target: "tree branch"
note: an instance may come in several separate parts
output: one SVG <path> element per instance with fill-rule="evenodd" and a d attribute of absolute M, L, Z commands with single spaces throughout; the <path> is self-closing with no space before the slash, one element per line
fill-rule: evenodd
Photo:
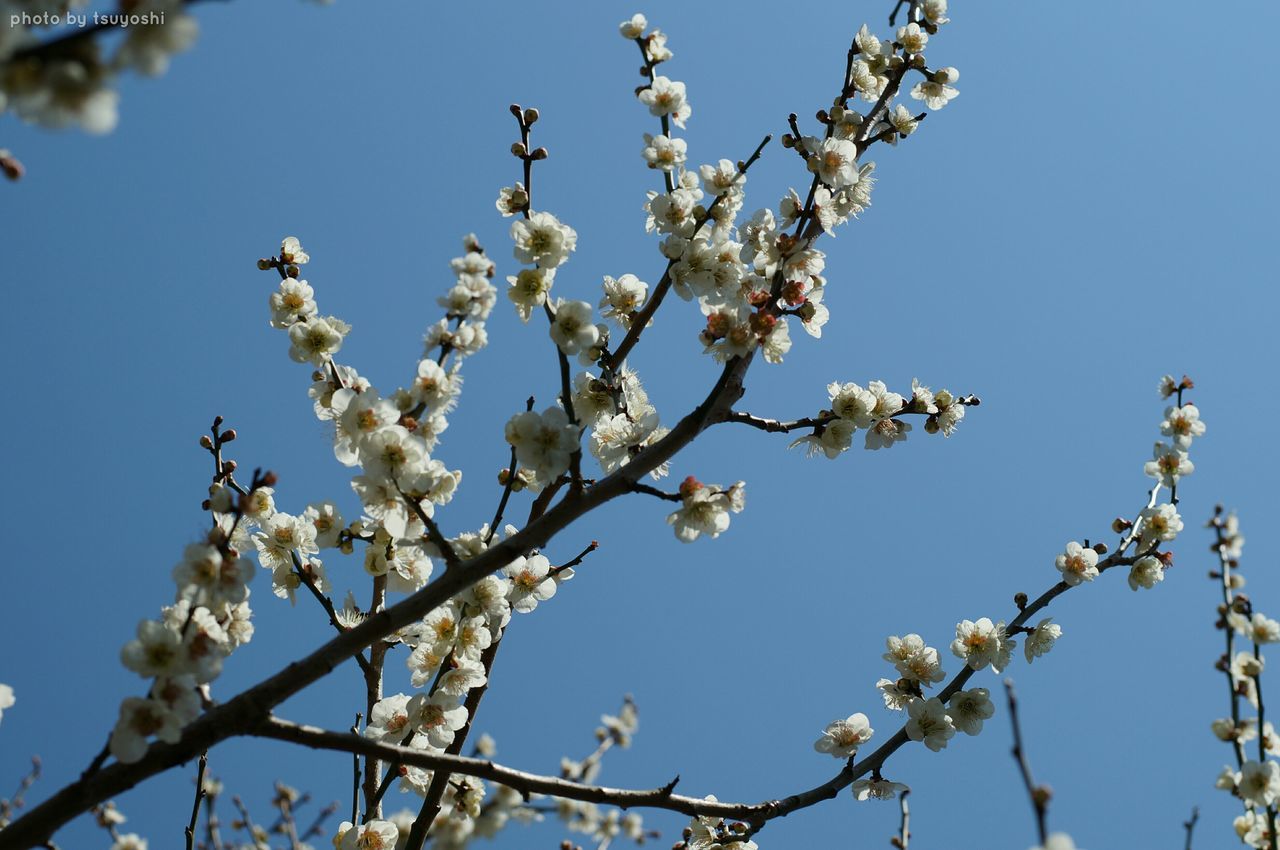
<path fill-rule="evenodd" d="M 1033 780 L 1029 762 L 1024 747 L 1018 712 L 1018 703 L 1011 678 L 1004 681 L 1014 740 L 1012 754 L 1018 766 L 1023 783 L 1033 808 L 1035 815 L 1040 847 L 1047 847 L 1047 808 L 1051 794 L 1047 787 L 1037 785 Z"/>
<path fill-rule="evenodd" d="M 187 727 L 178 743 L 155 742 L 141 760 L 127 764 L 114 764 L 71 783 L 0 832 L 0 850 L 23 850 L 48 840 L 57 829 L 93 805 L 118 794 L 148 778 L 187 761 L 219 742 L 246 733 L 265 720 L 272 708 L 322 678 L 361 649 L 418 620 L 472 584 L 530 550 L 545 546 L 556 534 L 596 508 L 630 491 L 634 483 L 683 449 L 742 396 L 744 378 L 753 358 L 751 354 L 730 360 L 706 398 L 659 441 L 643 450 L 631 462 L 585 491 L 580 498 L 560 502 L 516 534 L 442 574 L 438 579 L 394 606 L 370 614 L 359 626 L 333 639 L 225 703 L 217 705 Z"/>

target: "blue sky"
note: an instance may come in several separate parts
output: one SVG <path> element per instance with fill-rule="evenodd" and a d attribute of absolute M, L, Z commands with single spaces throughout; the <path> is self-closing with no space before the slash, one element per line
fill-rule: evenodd
<path fill-rule="evenodd" d="M 515 623 L 478 721 L 509 765 L 545 773 L 590 751 L 596 718 L 633 693 L 642 724 L 633 748 L 607 757 L 604 782 L 644 788 L 681 774 L 683 791 L 749 801 L 787 795 L 822 781 L 840 766 L 810 748 L 827 721 L 863 710 L 883 741 L 901 722 L 878 705 L 884 637 L 916 631 L 945 651 L 959 619 L 1010 619 L 1014 592 L 1038 593 L 1057 580 L 1052 558 L 1069 539 L 1109 539 L 1109 521 L 1144 504 L 1142 465 L 1158 435 L 1160 374 L 1189 372 L 1208 431 L 1182 494 L 1186 530 L 1167 580 L 1152 592 L 1131 593 L 1118 573 L 1066 595 L 1049 610 L 1066 634 L 1048 658 L 1013 665 L 1035 774 L 1056 789 L 1049 820 L 1090 850 L 1176 843 L 1191 806 L 1202 806 L 1202 845 L 1228 843 L 1233 802 L 1211 786 L 1229 752 L 1207 726 L 1225 713 L 1205 520 L 1217 500 L 1241 509 L 1248 590 L 1260 611 L 1280 611 L 1269 511 L 1274 509 L 1274 320 L 1280 305 L 1273 254 L 1276 111 L 1256 94 L 1271 65 L 1230 19 L 1201 4 L 953 4 L 953 22 L 928 45 L 932 61 L 959 67 L 961 96 L 897 148 L 874 150 L 879 180 L 872 210 L 826 243 L 831 321 L 821 342 L 799 336 L 784 366 L 753 366 L 741 408 L 766 417 L 808 416 L 825 405 L 827 382 L 881 379 L 905 392 L 913 377 L 984 399 L 950 441 L 920 433 L 889 451 L 807 460 L 782 437 L 720 425 L 674 462 L 673 477 L 748 483 L 748 508 L 720 540 L 679 545 L 664 522 L 667 506 L 641 496 L 612 505 L 566 531 L 547 551 L 556 563 L 598 538 L 602 547 L 553 601 Z M 2 502 L 7 521 L 0 675 L 19 695 L 0 727 L 0 784 L 15 782 L 34 751 L 47 765 L 36 799 L 79 774 L 140 682 L 118 664 L 118 648 L 171 597 L 170 567 L 201 529 L 208 461 L 195 442 L 216 413 L 240 430 L 233 457 L 279 473 L 278 507 L 296 512 L 314 499 L 355 500 L 306 397 L 309 369 L 288 361 L 284 337 L 266 326 L 271 276 L 253 268 L 290 233 L 303 239 L 321 308 L 355 325 L 340 357 L 386 389 L 408 381 L 464 233 L 475 232 L 506 275 L 518 268 L 493 198 L 517 177 L 509 102 L 541 108 L 538 138 L 552 153 L 538 168 L 535 202 L 578 230 L 578 252 L 557 277 L 557 293 L 597 301 L 600 276 L 631 272 L 653 283 L 663 268 L 640 205 L 660 181 L 641 164 L 641 136 L 657 124 L 633 98 L 638 55 L 615 31 L 632 4 L 366 4 L 274 2 L 202 4 L 200 42 L 162 78 L 124 81 L 120 128 L 105 138 L 41 131 L 0 116 L 0 140 L 27 164 L 27 178 L 1 187 L 0 346 L 12 380 L 0 440 L 8 448 Z M 645 4 L 677 55 L 666 73 L 690 86 L 690 162 L 746 157 L 763 135 L 830 102 L 850 36 L 864 20 L 883 33 L 889 2 Z M 984 732 L 935 754 L 915 745 L 897 753 L 885 774 L 912 785 L 915 847 L 1024 848 L 1034 843 L 1034 823 L 1009 754 L 1010 732 L 1003 704 Z M 490 517 L 507 453 L 501 426 L 530 393 L 551 404 L 559 378 L 544 329 L 522 326 L 503 300 L 490 323 L 491 347 L 465 364 L 466 391 L 437 455 L 467 475 L 442 524 L 453 534 Z M 274 779 L 347 804 L 348 758 L 234 741 L 211 753 L 211 768 L 263 818 Z M 696 345 L 697 309 L 672 301 L 632 359 L 668 425 L 701 398 L 717 371 Z M 254 642 L 231 659 L 214 692 L 225 699 L 329 636 L 319 610 L 274 600 L 259 577 Z M 897 808 L 841 798 L 768 826 L 761 847 L 882 847 L 896 828 Z M 172 772 L 117 801 L 155 848 L 178 843 L 193 772 Z M 290 719 L 345 729 L 364 698 L 352 665 L 280 709 Z M 749 176 L 748 211 L 806 181 L 799 161 L 775 143 Z M 496 847 L 555 846 L 559 827 L 509 830 Z M 106 846 L 105 836 L 82 820 L 59 836 L 62 846 Z M 362 587 L 359 563 L 333 561 L 335 584 Z M 1280 25 L 1280 12 L 1264 4 L 1250 10 L 1250 30 Z M 669 844 L 682 819 L 647 813 Z"/>

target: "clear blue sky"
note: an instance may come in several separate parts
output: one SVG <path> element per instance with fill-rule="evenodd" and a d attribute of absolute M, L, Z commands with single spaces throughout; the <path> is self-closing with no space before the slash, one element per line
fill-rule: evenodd
<path fill-rule="evenodd" d="M 928 54 L 961 70 L 960 97 L 896 149 L 876 150 L 879 181 L 872 210 L 826 245 L 831 321 L 820 343 L 799 334 L 784 367 L 754 366 L 742 408 L 783 418 L 815 413 L 831 380 L 946 386 L 984 398 L 949 442 L 919 433 L 893 450 L 808 461 L 781 437 L 721 426 L 676 461 L 673 475 L 748 482 L 748 508 L 719 541 L 678 545 L 664 521 L 667 506 L 643 497 L 612 506 L 564 533 L 548 553 L 563 561 L 594 537 L 602 548 L 553 601 L 515 623 L 478 721 L 510 765 L 546 773 L 589 751 L 596 717 L 634 693 L 642 724 L 633 749 L 609 755 L 603 781 L 649 787 L 680 773 L 684 792 L 751 800 L 787 795 L 827 778 L 839 765 L 810 747 L 827 721 L 864 710 L 882 741 L 899 726 L 875 693 L 885 635 L 917 632 L 944 651 L 960 618 L 1011 618 L 1014 592 L 1038 593 L 1054 582 L 1053 557 L 1069 539 L 1104 538 L 1112 517 L 1139 509 L 1162 406 L 1153 388 L 1163 372 L 1191 373 L 1209 435 L 1195 447 L 1175 568 L 1155 591 L 1132 594 L 1119 573 L 1067 595 L 1050 610 L 1066 634 L 1048 658 L 1014 665 L 1035 772 L 1057 790 L 1049 818 L 1090 850 L 1178 844 L 1191 805 L 1203 807 L 1201 846 L 1227 846 L 1234 805 L 1211 783 L 1230 753 L 1207 728 L 1225 709 L 1204 520 L 1218 499 L 1241 508 L 1254 604 L 1280 613 L 1274 536 L 1274 384 L 1276 112 L 1258 93 L 1274 65 L 1243 33 L 1275 30 L 1280 13 L 1266 3 L 1249 9 L 1143 0 L 1134 3 L 958 3 Z M 408 380 L 463 235 L 474 230 L 506 275 L 517 268 L 493 198 L 516 177 L 509 102 L 538 106 L 551 159 L 539 166 L 536 202 L 578 230 L 578 252 L 556 279 L 558 293 L 596 301 L 601 274 L 657 280 L 662 262 L 643 226 L 644 191 L 660 185 L 638 154 L 655 122 L 632 97 L 639 57 L 615 32 L 633 4 L 341 3 L 331 7 L 276 0 L 202 5 L 200 42 L 160 80 L 125 80 L 120 128 L 106 138 L 40 131 L 0 117 L 0 140 L 28 165 L 25 181 L 0 187 L 3 358 L 11 376 L 0 440 L 6 446 L 0 676 L 19 696 L 0 726 L 0 786 L 15 783 L 33 751 L 46 760 L 36 799 L 79 774 L 140 682 L 119 665 L 118 648 L 171 597 L 170 567 L 201 528 L 208 461 L 195 442 L 216 413 L 240 430 L 234 458 L 279 472 L 278 507 L 295 512 L 314 499 L 355 500 L 306 397 L 309 370 L 287 360 L 285 339 L 266 325 L 271 276 L 253 267 L 289 233 L 302 237 L 321 308 L 355 325 L 341 357 L 386 389 Z M 883 33 L 889 3 L 662 3 L 642 6 L 677 54 L 667 73 L 690 86 L 690 162 L 745 157 L 763 135 L 828 103 L 851 35 L 864 20 Z M 1031 846 L 1035 829 L 1009 753 L 1004 705 L 979 738 L 959 737 L 941 754 L 913 745 L 891 759 L 887 775 L 912 785 L 915 845 L 956 850 Z M 466 363 L 466 393 L 437 454 L 468 477 L 442 522 L 450 533 L 476 527 L 490 516 L 506 452 L 501 426 L 530 393 L 549 404 L 556 390 L 555 355 L 542 327 L 522 327 L 503 299 L 490 326 L 492 347 Z M 232 742 L 211 753 L 211 768 L 263 818 L 275 778 L 347 805 L 349 759 L 271 744 Z M 633 358 L 667 423 L 674 423 L 715 378 L 714 363 L 696 353 L 697 310 L 673 302 Z M 230 660 L 215 692 L 225 699 L 329 636 L 318 609 L 276 601 L 258 577 L 254 642 Z M 897 808 L 841 798 L 768 826 L 761 847 L 883 847 L 896 827 Z M 191 792 L 191 771 L 168 773 L 118 802 L 154 848 L 177 846 Z M 364 699 L 351 665 L 280 710 L 289 719 L 344 729 Z M 770 205 L 806 176 L 776 142 L 749 178 L 747 210 Z M 556 827 L 508 831 L 498 847 L 556 846 Z M 105 836 L 82 819 L 58 837 L 63 847 L 106 846 Z M 358 562 L 329 562 L 338 587 L 364 586 Z M 683 819 L 648 813 L 667 847 Z"/>

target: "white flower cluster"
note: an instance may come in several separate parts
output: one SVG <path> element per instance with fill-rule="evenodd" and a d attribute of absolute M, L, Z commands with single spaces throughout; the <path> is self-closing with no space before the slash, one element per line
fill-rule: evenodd
<path fill-rule="evenodd" d="M 683 840 L 674 844 L 672 850 L 758 850 L 758 844 L 746 837 L 748 826 L 740 822 L 727 822 L 722 818 L 714 816 L 695 816 L 684 830 Z M 717 802 L 715 795 L 707 795 L 704 799 L 711 802 Z"/>
<path fill-rule="evenodd" d="M 159 76 L 167 71 L 170 57 L 191 47 L 199 30 L 194 18 L 186 13 L 184 0 L 149 0 L 128 4 L 127 12 L 91 12 L 84 10 L 85 0 L 0 0 L 0 85 L 0 112 L 10 109 L 22 120 L 53 128 L 76 126 L 90 133 L 108 133 L 117 125 L 119 96 L 114 86 L 120 73 L 129 69 L 148 76 Z M 80 38 L 73 44 L 47 49 L 42 47 L 71 32 L 78 33 L 99 24 L 125 33 L 108 56 L 99 38 Z M 36 33 L 48 27 L 61 27 L 44 40 Z"/>
<path fill-rule="evenodd" d="M 941 681 L 944 677 L 937 650 L 926 645 L 918 634 L 910 634 L 903 637 L 892 636 L 887 639 L 884 659 L 893 664 L 900 677 L 896 680 L 880 679 L 877 683 L 887 709 L 907 712 L 906 733 L 911 740 L 922 742 L 932 751 L 942 750 L 958 729 L 969 735 L 977 735 L 994 712 L 987 688 L 975 688 L 955 693 L 945 705 L 938 697 L 925 697 L 923 689 Z M 951 647 L 954 654 L 975 671 L 989 665 L 998 672 L 1008 664 L 1015 642 L 1006 635 L 1004 622 L 994 624 L 986 617 L 974 622 L 964 620 L 956 626 L 956 638 Z M 877 784 L 856 782 L 852 792 L 859 799 L 889 799 L 898 790 L 892 783 Z"/>
<path fill-rule="evenodd" d="M 703 534 L 714 538 L 727 529 L 730 523 L 730 513 L 739 513 L 745 508 L 745 483 L 740 481 L 725 490 L 719 485 L 706 485 L 689 475 L 680 485 L 679 492 L 682 502 L 682 507 L 668 516 L 668 523 L 673 526 L 677 538 L 683 542 L 691 542 Z"/>
<path fill-rule="evenodd" d="M 245 507 L 271 488 L 259 488 L 243 495 L 238 506 L 233 506 L 229 487 L 214 484 L 208 504 L 215 524 L 205 541 L 188 546 L 181 561 L 172 570 L 177 590 L 174 604 L 163 609 L 160 620 L 143 620 L 137 626 L 136 637 L 121 649 L 123 665 L 151 682 L 147 696 L 125 698 L 109 742 L 110 753 L 121 762 L 135 762 L 143 756 L 152 737 L 171 743 L 178 741 L 183 728 L 199 715 L 208 696 L 206 686 L 220 674 L 225 656 L 251 639 L 253 633 L 248 586 L 256 567 L 240 554 L 245 544 L 240 524 L 248 517 Z"/>
<path fill-rule="evenodd" d="M 1215 548 L 1223 570 L 1210 576 L 1221 579 L 1226 602 L 1218 626 L 1226 631 L 1228 652 L 1217 665 L 1229 678 L 1232 690 L 1232 716 L 1215 720 L 1211 725 L 1212 733 L 1219 739 L 1232 745 L 1237 767 L 1224 767 L 1215 784 L 1243 800 L 1245 812 L 1234 819 L 1234 829 L 1239 839 L 1248 846 L 1261 849 L 1272 846 L 1277 805 L 1280 801 L 1280 763 L 1273 759 L 1280 756 L 1280 739 L 1272 723 L 1257 717 L 1243 717 L 1240 702 L 1245 701 L 1261 714 L 1260 677 L 1266 666 L 1260 647 L 1280 642 L 1280 622 L 1252 609 L 1249 599 L 1234 592 L 1245 585 L 1238 564 L 1244 542 L 1235 512 L 1222 517 L 1219 509 L 1209 524 L 1216 532 Z M 1256 759 L 1247 758 L 1245 745 L 1256 740 Z M 1235 651 L 1236 638 L 1252 645 L 1251 650 Z"/>
<path fill-rule="evenodd" d="M 465 255 L 451 262 L 456 284 L 437 300 L 447 314 L 426 332 L 424 353 L 411 384 L 385 397 L 353 369 L 333 361 L 350 326 L 338 319 L 319 317 L 311 286 L 298 278 L 298 266 L 310 260 L 294 237 L 284 239 L 279 257 L 259 264 L 282 271 L 281 288 L 270 297 L 271 324 L 290 333 L 292 359 L 318 366 L 310 392 L 318 419 L 333 424 L 335 457 L 344 465 L 363 468 L 351 483 L 364 508 L 364 517 L 346 527 L 335 505 L 326 502 L 310 506 L 301 518 L 276 512 L 273 505 L 254 518 L 263 529 L 252 538 L 264 567 L 272 569 L 276 594 L 292 599 L 301 581 L 299 563 L 323 593 L 329 589 L 322 562 L 310 557 L 321 548 L 336 547 L 349 554 L 356 539 L 366 543 L 364 566 L 367 574 L 387 577 L 388 590 L 410 593 L 426 584 L 432 572 L 431 558 L 442 555 L 427 538 L 427 525 L 438 506 L 450 502 L 462 476 L 431 456 L 448 424 L 447 415 L 455 406 L 461 390 L 460 361 L 488 344 L 484 325 L 496 301 L 496 290 L 489 281 L 494 268 L 472 235 L 464 240 Z"/>
<path fill-rule="evenodd" d="M 945 389 L 935 393 L 913 378 L 910 399 L 889 390 L 882 381 L 870 381 L 865 389 L 858 384 L 833 382 L 827 387 L 830 405 L 813 421 L 814 431 L 794 441 L 790 447 L 805 446 L 809 457 L 821 451 L 828 459 L 833 459 L 849 449 L 856 431 L 861 428 L 866 432 L 864 447 L 869 450 L 878 450 L 906 440 L 913 426 L 899 418 L 910 413 L 927 416 L 924 427 L 927 433 L 941 433 L 949 438 L 964 417 L 966 406 L 979 403 L 975 397 L 957 397 Z"/>
<path fill-rule="evenodd" d="M 1200 420 L 1198 408 L 1193 404 L 1181 402 L 1182 392 L 1193 385 L 1185 377 L 1178 383 L 1169 375 L 1165 375 L 1160 381 L 1159 390 L 1164 398 L 1177 394 L 1178 404 L 1166 408 L 1163 420 L 1160 424 L 1161 433 L 1169 438 L 1169 442 L 1157 442 L 1154 446 L 1152 460 L 1145 463 L 1144 470 L 1147 475 L 1158 480 L 1162 485 L 1175 490 L 1181 478 L 1194 472 L 1194 465 L 1187 456 L 1192 440 L 1205 434 L 1205 424 Z"/>

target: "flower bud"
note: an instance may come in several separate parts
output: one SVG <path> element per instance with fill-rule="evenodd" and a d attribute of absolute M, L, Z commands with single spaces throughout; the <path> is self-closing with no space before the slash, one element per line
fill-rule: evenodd
<path fill-rule="evenodd" d="M 528 154 L 527 148 L 523 142 L 514 142 L 511 147 L 511 153 L 518 158 L 525 158 Z"/>
<path fill-rule="evenodd" d="M 536 108 L 528 108 L 523 111 L 523 120 L 526 125 L 532 125 L 538 121 L 540 114 Z"/>

